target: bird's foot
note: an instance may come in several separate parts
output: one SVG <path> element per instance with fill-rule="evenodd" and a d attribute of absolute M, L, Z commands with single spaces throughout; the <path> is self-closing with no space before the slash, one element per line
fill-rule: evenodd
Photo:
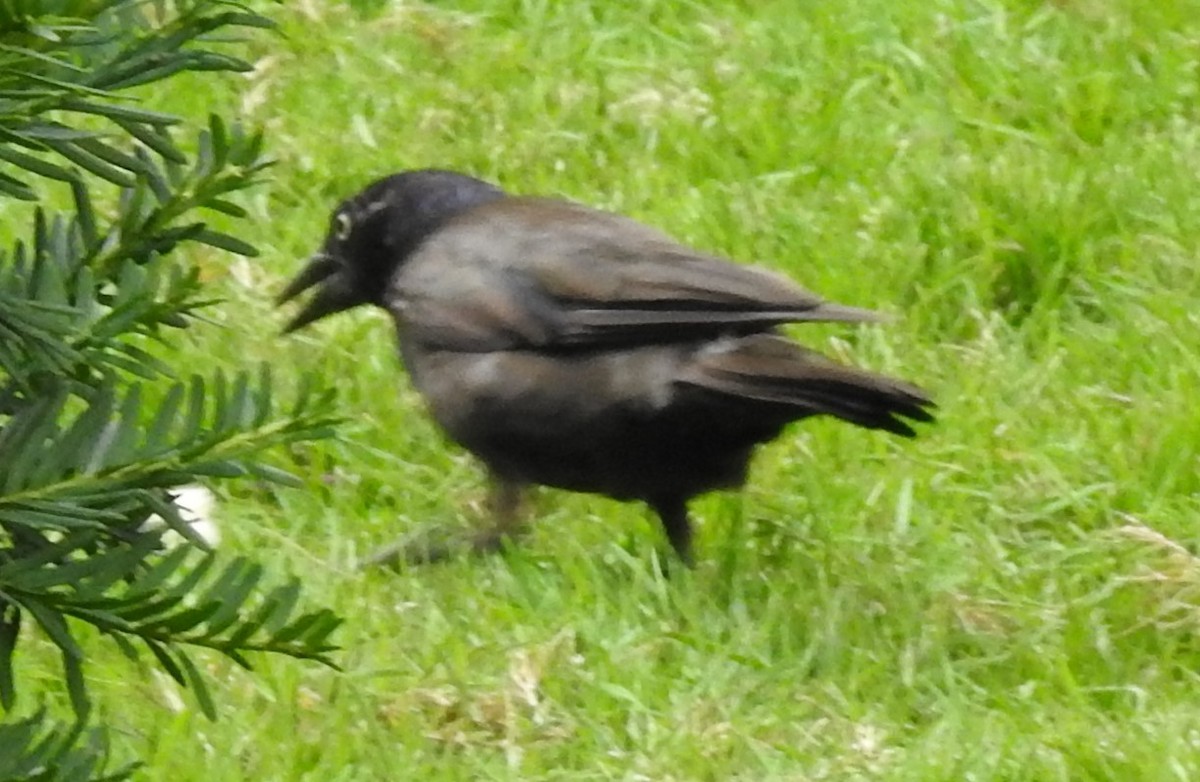
<path fill-rule="evenodd" d="M 444 529 L 421 531 L 408 535 L 393 543 L 378 549 L 358 562 L 358 569 L 381 567 L 397 569 L 401 566 L 435 564 L 450 561 L 465 555 L 481 555 L 499 552 L 515 537 L 513 530 L 489 529 L 466 535 L 459 535 Z"/>

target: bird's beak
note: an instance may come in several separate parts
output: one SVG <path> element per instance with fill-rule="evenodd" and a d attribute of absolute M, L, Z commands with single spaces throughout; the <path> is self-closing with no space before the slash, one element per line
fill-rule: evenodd
<path fill-rule="evenodd" d="M 277 299 L 277 305 L 284 304 L 313 286 L 322 284 L 316 293 L 284 329 L 283 333 L 290 333 L 326 316 L 352 307 L 359 303 L 354 296 L 350 286 L 334 257 L 324 253 L 319 253 L 310 259 L 305 267 L 287 286 Z"/>

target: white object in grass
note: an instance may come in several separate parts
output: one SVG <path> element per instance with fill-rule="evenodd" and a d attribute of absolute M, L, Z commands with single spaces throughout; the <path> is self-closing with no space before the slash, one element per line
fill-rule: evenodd
<path fill-rule="evenodd" d="M 215 548 L 220 542 L 220 532 L 213 515 L 215 504 L 215 495 L 204 486 L 192 484 L 175 487 L 170 490 L 175 505 L 182 520 L 189 525 L 193 532 L 211 548 Z M 181 544 L 183 540 L 179 533 L 169 529 L 163 536 L 163 544 L 172 548 Z M 165 521 L 157 514 L 147 519 L 141 528 L 145 530 L 160 529 L 165 525 Z"/>

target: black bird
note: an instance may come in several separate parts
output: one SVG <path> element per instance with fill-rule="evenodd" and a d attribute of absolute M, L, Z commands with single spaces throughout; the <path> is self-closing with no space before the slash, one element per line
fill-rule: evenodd
<path fill-rule="evenodd" d="M 279 297 L 280 304 L 317 285 L 316 293 L 285 329 L 290 333 L 327 315 L 367 303 L 386 309 L 394 321 L 402 360 L 435 418 L 450 437 L 485 462 L 497 488 L 497 526 L 474 541 L 477 549 L 495 548 L 503 536 L 517 531 L 515 512 L 521 487 L 536 484 L 644 502 L 656 511 L 677 554 L 688 563 L 692 558 L 687 502 L 702 492 L 742 486 L 754 447 L 776 437 L 789 422 L 821 414 L 911 438 L 915 432 L 905 420 L 932 421 L 930 397 L 913 385 L 834 362 L 781 336 L 775 327 L 788 322 L 875 320 L 870 312 L 825 302 L 782 276 L 691 249 L 631 219 L 564 200 L 511 196 L 490 183 L 446 170 L 417 170 L 387 176 L 336 207 L 322 248 Z"/>

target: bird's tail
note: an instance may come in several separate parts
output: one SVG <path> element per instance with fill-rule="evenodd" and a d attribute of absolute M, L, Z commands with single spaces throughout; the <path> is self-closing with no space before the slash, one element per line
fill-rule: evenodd
<path fill-rule="evenodd" d="M 713 343 L 677 382 L 698 388 L 721 395 L 759 403 L 782 412 L 785 420 L 825 414 L 868 428 L 885 430 L 908 438 L 915 435 L 907 420 L 926 422 L 934 420 L 929 410 L 935 405 L 921 389 L 902 381 L 840 364 L 779 336 L 759 334 Z"/>

